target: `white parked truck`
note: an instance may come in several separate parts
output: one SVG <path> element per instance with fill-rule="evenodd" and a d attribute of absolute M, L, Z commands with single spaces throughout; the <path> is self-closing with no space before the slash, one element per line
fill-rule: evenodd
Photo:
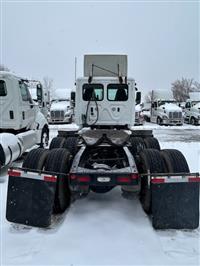
<path fill-rule="evenodd" d="M 30 93 L 27 86 L 27 81 L 9 72 L 0 71 L 0 168 L 4 166 L 9 164 L 18 158 L 28 149 L 32 147 L 36 144 L 40 145 L 41 147 L 48 144 L 49 132 L 48 125 L 47 121 L 44 116 L 40 111 L 38 104 L 35 103 L 31 97 Z M 42 89 L 38 87 L 38 95 L 40 89 Z"/>
<path fill-rule="evenodd" d="M 64 212 L 73 201 L 87 195 L 91 191 L 95 193 L 105 193 L 117 186 L 121 187 L 124 198 L 135 193 L 140 199 L 143 209 L 150 216 L 154 228 L 159 229 L 193 229 L 199 226 L 199 173 L 190 173 L 186 159 L 180 151 L 173 149 L 161 149 L 158 140 L 152 136 L 152 131 L 144 130 L 135 130 L 134 126 L 135 120 L 134 114 L 135 110 L 135 83 L 134 79 L 127 77 L 127 55 L 86 55 L 84 59 L 84 76 L 76 80 L 76 103 L 75 116 L 76 122 L 79 127 L 78 131 L 59 131 L 58 136 L 53 139 L 48 149 L 36 149 L 29 152 L 23 163 L 22 168 L 9 168 L 9 175 L 6 216 L 8 221 L 38 227 L 48 227 L 51 223 L 52 215 Z"/>
<path fill-rule="evenodd" d="M 151 117 L 150 119 L 152 123 L 156 123 L 160 125 L 182 125 L 183 123 L 183 117 L 182 110 L 177 104 L 173 97 L 173 95 L 171 91 L 163 90 L 152 90 L 151 101 Z"/>
<path fill-rule="evenodd" d="M 62 99 L 56 99 L 58 100 L 53 100 L 51 103 L 50 112 L 48 118 L 49 123 L 71 123 L 72 121 L 73 112 L 70 100 Z"/>
<path fill-rule="evenodd" d="M 184 118 L 185 122 L 194 125 L 200 125 L 200 92 L 193 92 L 189 93 L 189 95 L 190 98 L 186 101 L 184 112 L 185 110 L 185 114 Z"/>

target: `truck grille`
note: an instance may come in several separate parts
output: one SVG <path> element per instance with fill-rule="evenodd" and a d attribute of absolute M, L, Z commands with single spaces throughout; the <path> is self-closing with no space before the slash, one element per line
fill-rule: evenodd
<path fill-rule="evenodd" d="M 51 119 L 54 120 L 63 120 L 64 118 L 64 111 L 51 111 Z"/>
<path fill-rule="evenodd" d="M 182 117 L 182 112 L 169 112 L 169 118 L 172 119 L 181 119 Z"/>

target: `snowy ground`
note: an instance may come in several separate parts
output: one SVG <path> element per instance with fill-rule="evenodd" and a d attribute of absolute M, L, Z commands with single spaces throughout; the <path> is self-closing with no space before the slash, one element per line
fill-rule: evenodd
<path fill-rule="evenodd" d="M 1 210 L 0 214 L 1 228 L 1 256 L 0 265 L 114 265 L 200 265 L 200 229 L 192 231 L 180 230 L 172 230 L 156 231 L 152 228 L 150 219 L 145 215 L 137 198 L 131 200 L 127 200 L 121 197 L 121 193 L 119 189 L 115 189 L 107 194 L 101 195 L 90 193 L 87 198 L 75 202 L 67 212 L 61 217 L 54 218 L 51 229 L 25 228 L 21 226 L 12 225 L 5 220 L 5 212 L 7 181 L 6 169 L 4 169 L 0 176 L 0 198 Z M 200 128 L 186 125 L 182 127 L 161 127 L 146 123 L 145 128 L 154 129 L 154 133 L 161 143 L 162 148 L 177 148 L 181 150 L 187 158 L 191 171 L 200 171 Z M 69 127 L 60 125 L 58 126 L 51 126 L 51 137 L 55 136 L 58 128 Z"/>

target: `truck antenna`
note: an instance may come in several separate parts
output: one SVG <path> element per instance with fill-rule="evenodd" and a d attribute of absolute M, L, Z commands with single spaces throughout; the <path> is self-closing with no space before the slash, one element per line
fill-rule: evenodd
<path fill-rule="evenodd" d="M 75 80 L 74 84 L 76 85 L 76 81 L 77 73 L 77 57 L 75 57 Z"/>

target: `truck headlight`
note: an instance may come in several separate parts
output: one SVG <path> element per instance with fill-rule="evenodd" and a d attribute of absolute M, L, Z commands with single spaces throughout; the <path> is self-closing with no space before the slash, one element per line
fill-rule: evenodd
<path fill-rule="evenodd" d="M 169 118 L 165 115 L 163 116 L 162 117 L 163 120 L 167 120 Z"/>

